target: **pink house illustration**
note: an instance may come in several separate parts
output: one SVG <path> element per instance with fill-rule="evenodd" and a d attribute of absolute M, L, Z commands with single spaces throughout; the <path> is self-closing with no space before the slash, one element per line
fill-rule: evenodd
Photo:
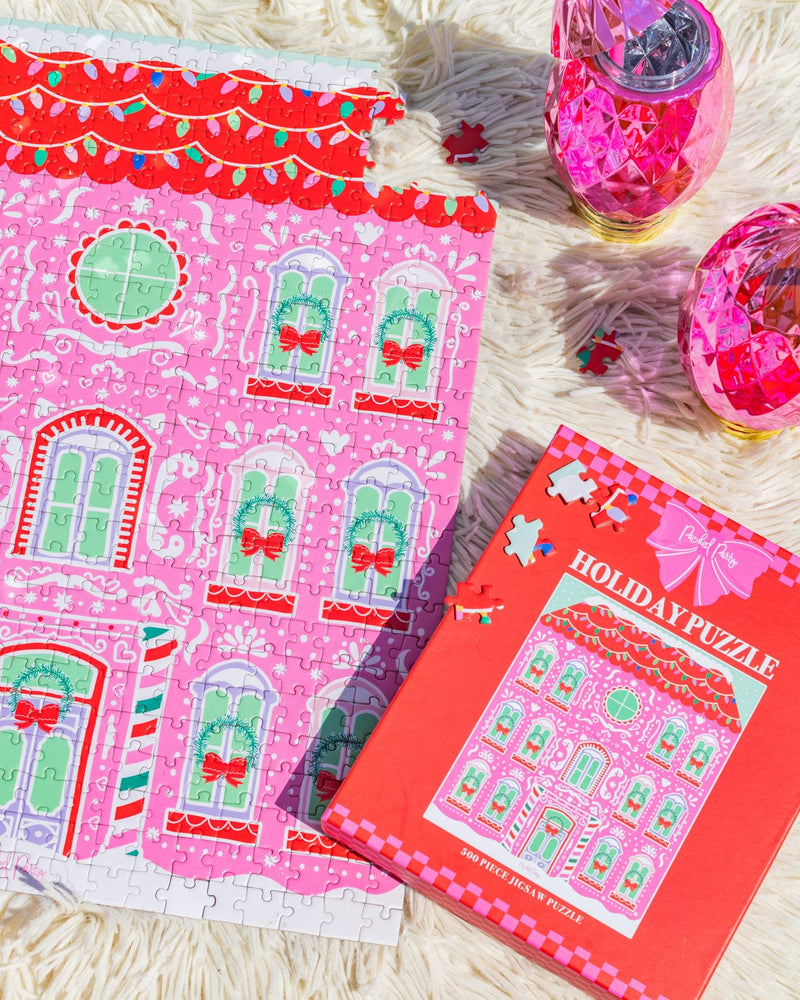
<path fill-rule="evenodd" d="M 446 777 L 426 817 L 624 933 L 631 934 L 651 900 L 736 743 L 743 724 L 729 669 L 699 661 L 604 604 L 580 601 L 541 615 Z"/>

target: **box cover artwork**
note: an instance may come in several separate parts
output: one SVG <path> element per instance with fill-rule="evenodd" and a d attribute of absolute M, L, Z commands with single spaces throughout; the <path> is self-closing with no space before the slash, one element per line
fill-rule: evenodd
<path fill-rule="evenodd" d="M 467 583 L 459 584 L 444 621 L 322 820 L 329 833 L 522 951 L 540 951 L 624 1000 L 694 1000 L 700 993 L 797 812 L 800 797 L 794 628 L 800 606 L 799 558 L 562 426 Z"/>

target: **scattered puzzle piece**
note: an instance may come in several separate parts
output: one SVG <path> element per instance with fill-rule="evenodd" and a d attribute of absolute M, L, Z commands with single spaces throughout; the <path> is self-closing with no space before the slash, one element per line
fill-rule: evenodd
<path fill-rule="evenodd" d="M 478 615 L 480 624 L 491 623 L 491 615 L 494 611 L 501 610 L 504 606 L 503 600 L 492 595 L 493 586 L 483 586 L 477 591 L 472 585 L 465 583 L 458 583 L 456 596 L 447 596 L 444 603 L 448 606 L 453 606 L 455 620 L 463 620 L 465 616 Z"/>
<path fill-rule="evenodd" d="M 552 485 L 545 490 L 549 496 L 554 497 L 559 496 L 567 505 L 579 499 L 584 503 L 591 501 L 594 493 L 598 488 L 594 480 L 581 478 L 587 473 L 586 467 L 580 462 L 575 460 L 549 474 Z"/>
<path fill-rule="evenodd" d="M 484 128 L 483 124 L 470 125 L 462 120 L 459 125 L 460 134 L 454 133 L 448 136 L 442 144 L 449 154 L 446 160 L 447 164 L 458 163 L 467 163 L 472 164 L 477 162 L 477 153 L 488 147 L 489 142 L 481 136 Z"/>
<path fill-rule="evenodd" d="M 510 543 L 503 549 L 508 556 L 516 556 L 522 566 L 526 566 L 535 562 L 535 553 L 537 552 L 546 557 L 554 552 L 554 545 L 547 539 L 539 539 L 539 533 L 544 524 L 539 518 L 529 522 L 524 515 L 517 515 L 512 519 L 513 527 L 505 533 Z"/>
<path fill-rule="evenodd" d="M 617 361 L 623 353 L 623 347 L 616 342 L 617 334 L 616 329 L 606 333 L 602 328 L 598 328 L 586 345 L 577 352 L 577 357 L 581 363 L 580 372 L 589 371 L 596 375 L 602 375 L 607 371 L 608 367 Z"/>
<path fill-rule="evenodd" d="M 595 528 L 611 525 L 616 532 L 624 529 L 624 522 L 628 520 L 628 515 L 619 504 L 625 503 L 629 506 L 634 505 L 638 499 L 637 494 L 626 490 L 615 482 L 609 487 L 601 486 L 595 492 L 593 499 L 597 504 L 596 510 L 590 512 L 590 518 Z"/>

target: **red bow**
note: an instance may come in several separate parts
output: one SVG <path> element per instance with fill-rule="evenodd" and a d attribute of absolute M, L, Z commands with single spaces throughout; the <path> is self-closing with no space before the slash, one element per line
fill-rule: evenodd
<path fill-rule="evenodd" d="M 247 772 L 247 760 L 243 757 L 237 757 L 226 763 L 216 752 L 209 752 L 203 757 L 202 772 L 203 777 L 206 782 L 214 782 L 224 777 L 228 784 L 238 788 L 244 780 Z"/>
<path fill-rule="evenodd" d="M 475 793 L 475 787 L 471 787 L 466 783 L 462 783 L 461 787 L 461 791 L 469 796 Z"/>
<path fill-rule="evenodd" d="M 318 773 L 315 783 L 315 787 L 318 795 L 321 801 L 329 801 L 333 796 L 340 786 L 341 782 L 334 774 L 328 771 L 323 770 Z"/>
<path fill-rule="evenodd" d="M 382 547 L 374 554 L 364 544 L 354 544 L 351 555 L 351 564 L 354 570 L 359 573 L 365 573 L 370 566 L 374 566 L 375 571 L 383 576 L 388 576 L 393 569 L 395 552 L 391 547 Z"/>
<path fill-rule="evenodd" d="M 526 749 L 533 753 L 537 753 L 540 749 L 540 745 L 527 741 L 526 744 Z"/>
<path fill-rule="evenodd" d="M 511 730 L 509 726 L 505 726 L 501 723 L 497 723 L 495 727 L 495 731 L 503 736 L 508 736 Z"/>
<path fill-rule="evenodd" d="M 313 356 L 320 348 L 322 337 L 321 331 L 312 329 L 300 334 L 296 328 L 285 324 L 280 330 L 279 343 L 281 350 L 288 353 L 299 347 L 302 352 L 309 356 Z"/>
<path fill-rule="evenodd" d="M 672 825 L 672 821 L 666 819 L 660 816 L 657 821 L 657 825 L 662 827 L 667 830 Z"/>
<path fill-rule="evenodd" d="M 557 825 L 547 823 L 545 827 L 546 833 L 552 836 L 557 836 L 561 832 L 561 828 Z"/>
<path fill-rule="evenodd" d="M 21 700 L 17 702 L 15 713 L 15 726 L 20 730 L 26 729 L 35 723 L 39 728 L 48 733 L 52 731 L 59 719 L 59 706 L 55 703 L 47 703 L 39 711 L 31 701 Z"/>
<path fill-rule="evenodd" d="M 496 802 L 492 802 L 492 808 L 498 815 L 502 815 L 506 808 L 506 805 Z"/>
<path fill-rule="evenodd" d="M 534 675 L 537 678 L 541 678 L 544 673 L 544 668 L 539 668 L 532 666 L 529 669 L 530 674 Z"/>
<path fill-rule="evenodd" d="M 705 760 L 691 756 L 690 760 L 690 764 L 695 767 L 700 769 L 706 764 Z"/>
<path fill-rule="evenodd" d="M 593 869 L 596 870 L 602 874 L 606 871 L 608 866 L 606 864 L 602 864 L 598 861 L 596 859 L 593 863 Z"/>
<path fill-rule="evenodd" d="M 624 887 L 631 890 L 636 890 L 638 887 L 638 882 L 634 882 L 626 878 L 623 883 Z"/>
<path fill-rule="evenodd" d="M 632 812 L 637 813 L 641 807 L 641 802 L 636 802 L 632 799 L 628 799 L 627 804 L 629 808 Z"/>
<path fill-rule="evenodd" d="M 662 740 L 660 744 L 661 749 L 667 750 L 668 752 L 672 752 L 675 747 L 675 743 L 671 744 L 664 740 Z"/>
<path fill-rule="evenodd" d="M 419 343 L 413 343 L 404 350 L 398 342 L 391 340 L 387 340 L 383 342 L 382 353 L 382 360 L 387 367 L 394 366 L 402 361 L 409 369 L 414 370 L 419 368 L 424 358 L 424 346 Z"/>
<path fill-rule="evenodd" d="M 562 682 L 558 686 L 558 690 L 566 694 L 572 693 L 573 687 Z"/>
<path fill-rule="evenodd" d="M 271 560 L 276 560 L 284 550 L 285 536 L 279 532 L 271 532 L 264 536 L 252 527 L 245 527 L 242 533 L 241 542 L 242 555 L 253 556 L 259 551 L 263 552 L 264 556 Z"/>

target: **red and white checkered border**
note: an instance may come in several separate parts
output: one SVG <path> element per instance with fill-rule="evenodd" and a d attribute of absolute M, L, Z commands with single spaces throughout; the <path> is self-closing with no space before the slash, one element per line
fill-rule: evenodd
<path fill-rule="evenodd" d="M 726 540 L 735 538 L 749 541 L 760 546 L 772 556 L 771 569 L 778 572 L 780 582 L 790 587 L 797 585 L 800 578 L 800 558 L 769 540 L 658 478 L 572 430 L 561 426 L 547 452 L 558 458 L 580 461 L 595 478 L 607 486 L 615 482 L 647 501 L 656 512 L 663 513 L 667 502 L 672 499 L 705 517 L 713 528 Z"/>
<path fill-rule="evenodd" d="M 634 979 L 622 980 L 617 968 L 606 962 L 600 964 L 592 961 L 592 953 L 583 947 L 567 945 L 563 936 L 555 932 L 538 930 L 536 920 L 526 914 L 513 915 L 510 904 L 498 898 L 491 901 L 483 897 L 483 888 L 473 883 L 462 885 L 456 881 L 456 873 L 446 868 L 433 868 L 428 857 L 418 851 L 409 852 L 404 849 L 402 840 L 390 834 L 383 837 L 377 833 L 376 825 L 365 818 L 357 822 L 350 818 L 350 809 L 335 802 L 324 815 L 324 823 L 337 828 L 344 842 L 373 855 L 379 865 L 381 858 L 405 870 L 467 907 L 533 948 L 538 950 L 621 1000 L 669 1000 L 661 993 L 657 997 L 646 994 L 646 985 Z"/>

